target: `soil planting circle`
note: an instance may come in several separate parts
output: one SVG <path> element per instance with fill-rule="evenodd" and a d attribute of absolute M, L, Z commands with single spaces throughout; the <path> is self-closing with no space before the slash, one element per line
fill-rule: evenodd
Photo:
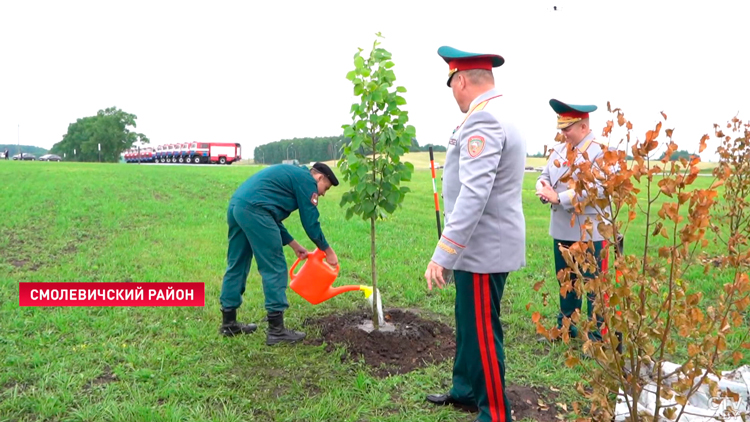
<path fill-rule="evenodd" d="M 419 367 L 453 358 L 455 353 L 455 336 L 453 328 L 441 322 L 425 319 L 412 312 L 393 309 L 384 311 L 386 326 L 376 331 L 369 331 L 360 327 L 372 324 L 372 314 L 368 311 L 360 311 L 337 315 L 330 315 L 317 319 L 305 321 L 305 325 L 311 325 L 320 327 L 322 338 L 305 340 L 309 344 L 327 344 L 326 351 L 332 351 L 338 346 L 344 346 L 348 352 L 342 359 L 363 360 L 369 366 L 373 368 L 376 375 L 381 376 L 407 373 Z"/>

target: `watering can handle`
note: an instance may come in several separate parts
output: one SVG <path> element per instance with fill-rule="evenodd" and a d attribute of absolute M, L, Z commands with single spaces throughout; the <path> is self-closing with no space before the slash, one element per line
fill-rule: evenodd
<path fill-rule="evenodd" d="M 297 259 L 290 269 L 289 273 L 290 279 L 291 280 L 295 280 L 293 279 L 297 276 L 294 274 L 294 270 L 295 270 L 297 266 L 297 265 L 303 260 L 298 257 Z"/>
<path fill-rule="evenodd" d="M 290 269 L 289 274 L 290 280 L 294 280 L 296 276 L 294 272 L 297 266 L 304 259 L 298 258 L 297 259 Z M 323 252 L 316 248 L 315 250 L 309 253 L 306 259 L 308 259 L 313 256 L 319 255 L 322 260 L 325 256 Z M 337 263 L 336 267 L 331 267 L 338 272 L 340 268 Z"/>

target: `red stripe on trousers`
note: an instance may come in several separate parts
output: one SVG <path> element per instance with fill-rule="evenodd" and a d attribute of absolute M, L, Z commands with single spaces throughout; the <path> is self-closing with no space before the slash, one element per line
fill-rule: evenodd
<path fill-rule="evenodd" d="M 499 420 L 505 422 L 505 404 L 503 398 L 504 394 L 495 345 L 494 340 L 494 332 L 492 328 L 492 319 L 490 297 L 490 283 L 489 274 L 483 275 L 485 282 L 482 286 L 487 290 L 484 299 L 485 328 L 487 332 L 489 349 L 489 354 L 491 366 L 491 375 L 494 379 L 496 390 L 493 388 L 495 395 L 495 402 L 498 407 Z"/>
<path fill-rule="evenodd" d="M 474 302 L 477 332 L 477 336 L 485 381 L 489 402 L 489 407 L 492 420 L 497 422 L 497 407 L 496 398 L 494 390 L 488 353 L 488 348 L 485 341 L 486 333 L 485 318 L 483 318 L 483 303 L 482 296 L 484 283 L 482 281 L 479 274 L 473 274 L 474 278 Z"/>

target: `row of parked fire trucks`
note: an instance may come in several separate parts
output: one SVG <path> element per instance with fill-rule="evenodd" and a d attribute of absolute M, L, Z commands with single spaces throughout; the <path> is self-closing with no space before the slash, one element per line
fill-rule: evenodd
<path fill-rule="evenodd" d="M 195 142 L 191 143 L 183 143 L 159 145 L 155 147 L 134 147 L 122 153 L 121 156 L 126 163 L 185 163 L 204 164 L 208 163 L 219 164 L 229 164 L 241 160 L 241 145 L 237 143 Z"/>

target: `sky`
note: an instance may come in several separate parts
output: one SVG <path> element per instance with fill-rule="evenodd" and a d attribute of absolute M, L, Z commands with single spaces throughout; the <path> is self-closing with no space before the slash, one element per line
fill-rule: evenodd
<path fill-rule="evenodd" d="M 418 143 L 446 145 L 452 130 L 464 119 L 446 83 L 448 66 L 436 53 L 443 44 L 471 52 L 500 54 L 506 64 L 493 70 L 496 86 L 514 110 L 531 154 L 555 142 L 555 114 L 548 104 L 551 97 L 572 104 L 595 104 L 599 109 L 590 115 L 593 130 L 598 136 L 608 119 L 607 102 L 622 109 L 635 126 L 632 137 L 641 139 L 661 118 L 660 111 L 668 116 L 662 130 L 672 128 L 679 147 L 695 153 L 702 134 L 713 135 L 713 123 L 724 124 L 734 116 L 750 121 L 750 86 L 747 79 L 750 2 L 716 0 L 711 2 L 574 0 L 495 1 L 285 1 L 281 2 L 241 1 L 26 1 L 3 0 L 0 9 L 0 142 L 50 148 L 62 139 L 69 124 L 111 106 L 137 115 L 137 132 L 146 134 L 153 144 L 200 141 L 239 142 L 243 147 L 243 158 L 250 158 L 256 146 L 288 138 L 341 135 L 341 126 L 351 122 L 350 105 L 358 101 L 345 74 L 354 68 L 353 57 L 360 47 L 368 54 L 378 31 L 384 36 L 381 46 L 392 53 L 397 85 L 405 86 L 409 124 L 415 125 Z M 717 143 L 712 139 L 702 159 L 714 160 Z"/>

